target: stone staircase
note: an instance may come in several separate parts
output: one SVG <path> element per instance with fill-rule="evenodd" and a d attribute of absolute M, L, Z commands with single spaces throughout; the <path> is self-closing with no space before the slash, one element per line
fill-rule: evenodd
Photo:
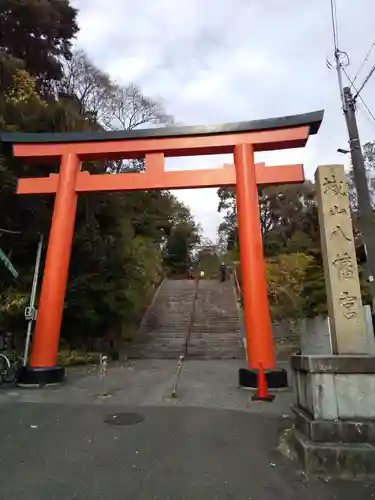
<path fill-rule="evenodd" d="M 189 332 L 196 288 L 196 282 L 192 280 L 165 280 L 157 291 L 153 301 L 149 307 L 141 323 L 139 330 L 135 339 L 131 345 L 128 354 L 128 358 L 152 358 L 165 359 L 172 358 L 177 359 L 180 355 L 185 353 L 186 347 L 186 342 Z"/>
<path fill-rule="evenodd" d="M 136 337 L 129 349 L 128 358 L 141 358 L 176 359 L 182 354 L 191 359 L 244 359 L 244 350 L 241 335 L 241 326 L 233 287 L 230 281 L 221 283 L 217 280 L 200 280 L 197 290 L 195 280 L 165 280 L 156 293 L 153 302 L 148 309 L 143 319 Z"/>
<path fill-rule="evenodd" d="M 241 327 L 237 305 L 232 283 L 228 281 L 221 283 L 217 280 L 200 280 L 194 308 L 194 316 L 192 322 L 187 348 L 187 357 L 198 359 L 241 359 L 245 356 L 243 344 L 241 336 Z"/>

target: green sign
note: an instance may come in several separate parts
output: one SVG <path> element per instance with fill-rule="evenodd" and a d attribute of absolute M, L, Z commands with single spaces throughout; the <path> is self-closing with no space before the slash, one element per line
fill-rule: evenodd
<path fill-rule="evenodd" d="M 15 279 L 16 278 L 17 278 L 19 274 L 12 264 L 11 262 L 1 249 L 0 247 L 0 259 L 5 265 L 5 266 Z"/>

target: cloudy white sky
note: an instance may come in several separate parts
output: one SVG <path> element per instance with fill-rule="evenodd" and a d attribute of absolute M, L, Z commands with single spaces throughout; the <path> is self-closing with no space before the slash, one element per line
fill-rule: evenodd
<path fill-rule="evenodd" d="M 263 160 L 269 164 L 304 163 L 306 176 L 312 178 L 317 165 L 331 163 L 346 163 L 348 158 L 336 152 L 338 147 L 347 148 L 347 137 L 344 119 L 341 113 L 337 82 L 335 71 L 326 69 L 326 58 L 332 60 L 332 36 L 329 0 L 105 0 L 74 0 L 73 4 L 79 9 L 78 21 L 81 30 L 76 43 L 86 51 L 94 63 L 120 83 L 136 82 L 146 94 L 163 100 L 168 112 L 180 123 L 189 125 L 228 122 L 280 116 L 325 109 L 325 115 L 320 133 L 311 138 L 305 149 L 257 154 L 256 161 Z M 350 55 L 349 75 L 354 75 L 375 38 L 374 28 L 375 0 L 336 0 L 339 23 L 339 46 Z M 177 195 L 190 206 L 196 218 L 202 225 L 206 236 L 216 240 L 216 231 L 222 217 L 217 212 L 218 199 L 215 190 L 180 190 Z M 375 122 L 361 105 L 358 114 L 362 142 L 375 139 Z M 200 168 L 218 166 L 228 158 L 201 157 L 180 159 L 180 168 Z M 375 74 L 361 94 L 375 115 Z M 357 82 L 361 82 L 375 62 L 375 47 Z"/>

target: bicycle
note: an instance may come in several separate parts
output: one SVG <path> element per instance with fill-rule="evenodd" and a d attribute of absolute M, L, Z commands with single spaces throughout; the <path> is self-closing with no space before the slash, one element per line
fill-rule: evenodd
<path fill-rule="evenodd" d="M 5 383 L 13 383 L 17 380 L 18 373 L 22 366 L 22 362 L 21 361 L 14 352 L 0 352 L 0 386 Z"/>

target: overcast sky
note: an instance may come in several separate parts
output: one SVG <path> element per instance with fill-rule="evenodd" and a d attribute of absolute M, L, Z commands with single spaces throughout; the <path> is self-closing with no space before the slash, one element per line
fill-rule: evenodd
<path fill-rule="evenodd" d="M 108 73 L 119 83 L 135 82 L 141 86 L 145 94 L 162 99 L 168 112 L 179 122 L 187 125 L 219 123 L 273 117 L 325 109 L 325 116 L 319 134 L 311 138 L 304 149 L 257 154 L 256 161 L 263 160 L 269 164 L 304 163 L 306 176 L 312 178 L 317 164 L 346 163 L 348 158 L 337 153 L 337 148 L 347 148 L 347 138 L 344 118 L 340 110 L 340 102 L 335 70 L 327 70 L 326 59 L 332 60 L 333 46 L 329 0 L 85 0 L 74 0 L 73 4 L 79 9 L 78 22 L 81 30 L 76 43 L 88 53 L 95 64 Z M 354 75 L 375 38 L 374 26 L 375 0 L 336 0 L 339 23 L 339 47 L 350 55 L 349 75 Z M 178 191 L 178 196 L 190 206 L 197 221 L 202 224 L 205 235 L 215 240 L 217 228 L 222 216 L 217 213 L 218 200 L 215 189 Z M 232 160 L 224 157 L 198 157 L 179 160 L 178 168 L 201 168 L 218 166 Z M 361 105 L 358 116 L 362 142 L 375 139 L 375 122 Z M 362 93 L 362 97 L 375 115 L 375 74 Z M 375 62 L 375 47 L 356 82 L 361 82 Z"/>

